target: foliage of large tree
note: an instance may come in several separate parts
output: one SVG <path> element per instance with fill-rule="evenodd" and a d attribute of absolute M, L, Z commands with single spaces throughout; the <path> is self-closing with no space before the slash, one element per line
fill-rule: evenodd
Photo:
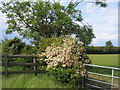
<path fill-rule="evenodd" d="M 77 2 L 73 2 L 73 0 L 71 0 L 69 4 L 65 6 L 61 5 L 60 2 L 55 2 L 53 3 L 49 1 L 45 2 L 44 1 L 28 2 L 21 2 L 17 0 L 16 0 L 6 3 L 2 2 L 2 12 L 6 14 L 8 19 L 7 21 L 8 25 L 8 29 L 6 31 L 7 34 L 9 34 L 16 31 L 22 36 L 26 38 L 30 39 L 35 42 L 38 42 L 41 38 L 46 37 L 51 37 L 51 35 L 55 35 L 57 36 L 71 34 L 76 34 L 76 35 L 79 39 L 81 41 L 86 45 L 90 44 L 94 36 L 92 27 L 89 25 L 85 25 L 81 26 L 77 23 L 75 22 L 82 22 L 83 19 L 81 14 L 81 10 L 77 10 L 75 7 L 83 1 L 83 0 Z M 99 5 L 102 7 L 106 7 L 106 4 L 102 2 L 99 0 L 95 0 L 95 2 L 90 2 L 92 3 L 96 3 L 94 4 Z"/>

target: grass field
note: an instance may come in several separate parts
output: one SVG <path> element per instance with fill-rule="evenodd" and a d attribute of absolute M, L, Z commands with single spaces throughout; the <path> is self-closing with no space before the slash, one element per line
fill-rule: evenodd
<path fill-rule="evenodd" d="M 112 67 L 116 67 L 120 68 L 120 65 L 118 59 L 119 61 L 119 56 L 120 54 L 90 54 L 88 55 L 92 61 L 92 64 L 97 65 L 105 66 Z M 103 74 L 111 75 L 112 72 L 111 69 L 105 69 L 93 67 L 87 70 L 89 70 L 89 71 Z M 89 74 L 89 77 L 92 78 L 99 80 L 105 81 L 111 83 L 111 78 L 106 77 L 102 76 Z M 113 71 L 115 72 L 114 75 L 115 76 L 119 76 L 120 75 L 120 71 L 117 70 Z M 118 79 L 114 79 L 114 84 L 118 84 Z"/>
<path fill-rule="evenodd" d="M 118 61 L 118 57 L 120 54 L 90 54 L 88 55 L 92 61 L 92 64 L 97 65 L 107 66 L 112 67 L 120 67 L 120 65 Z"/>
<path fill-rule="evenodd" d="M 95 54 L 91 55 L 93 54 L 89 55 L 90 59 L 92 60 L 92 64 L 94 65 L 98 65 L 112 67 L 120 67 L 118 63 L 118 54 L 103 54 L 93 55 Z M 110 75 L 112 71 L 110 70 L 112 69 L 107 69 L 101 68 L 93 67 L 89 70 L 91 71 L 98 72 L 96 73 L 109 74 Z M 120 71 L 116 70 L 115 71 L 115 76 L 118 76 L 118 72 L 120 72 Z"/>
<path fill-rule="evenodd" d="M 67 88 L 67 86 L 63 86 L 61 85 L 57 82 L 55 80 L 52 76 L 48 76 L 47 74 L 39 74 L 36 76 L 33 74 L 13 74 L 15 75 L 10 75 L 7 77 L 3 75 L 2 78 L 2 88 Z"/>

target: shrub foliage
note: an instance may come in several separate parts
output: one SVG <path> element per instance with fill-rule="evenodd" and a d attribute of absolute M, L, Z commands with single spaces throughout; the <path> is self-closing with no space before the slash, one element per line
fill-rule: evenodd
<path fill-rule="evenodd" d="M 3 40 L 1 44 L 2 48 L 2 54 L 14 55 L 18 54 L 16 55 L 24 55 L 36 53 L 34 52 L 36 51 L 34 46 L 28 45 L 27 45 L 18 38 L 16 37 L 14 38 L 9 40 L 6 38 Z M 33 59 L 31 58 L 8 58 L 8 62 L 33 62 Z M 32 69 L 32 67 L 31 66 L 27 66 L 21 67 L 15 66 L 13 67 L 9 67 L 10 72 L 11 71 L 16 70 L 25 70 Z"/>
<path fill-rule="evenodd" d="M 65 36 L 55 37 L 54 35 L 54 42 L 52 43 L 47 47 L 46 46 L 45 52 L 40 53 L 42 54 L 38 54 L 41 58 L 41 56 L 44 57 L 40 59 L 41 62 L 41 60 L 46 62 L 47 66 L 46 70 L 50 72 L 55 76 L 57 80 L 61 82 L 61 83 L 68 84 L 75 86 L 79 86 L 80 85 L 76 82 L 81 78 L 79 77 L 83 77 L 86 76 L 86 71 L 83 64 L 87 63 L 91 63 L 90 59 L 89 58 L 84 52 L 85 52 L 85 48 L 81 45 L 83 44 L 77 43 L 79 42 L 76 39 L 68 37 L 70 36 L 63 37 Z M 52 38 L 53 40 L 53 37 Z"/>

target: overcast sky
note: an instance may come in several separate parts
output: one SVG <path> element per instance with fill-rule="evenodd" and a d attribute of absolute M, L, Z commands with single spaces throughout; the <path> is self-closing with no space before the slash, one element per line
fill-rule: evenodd
<path fill-rule="evenodd" d="M 111 40 L 114 46 L 118 46 L 118 0 L 107 0 L 108 6 L 107 8 L 102 8 L 91 3 L 87 3 L 85 2 L 80 4 L 77 8 L 81 10 L 82 11 L 82 15 L 84 19 L 85 22 L 90 24 L 92 25 L 94 30 L 93 30 L 96 37 L 95 40 L 94 38 L 91 45 L 98 46 L 104 46 L 106 41 Z M 5 30 L 7 29 L 7 25 L 5 24 L 6 20 L 6 19 L 5 15 L 0 12 L 0 28 L 1 32 L 0 30 L 1 35 L 0 36 L 0 41 L 2 38 L 3 40 L 5 36 L 6 37 L 10 39 L 15 37 L 15 36 L 19 37 L 19 36 L 16 32 L 12 34 L 8 35 L 5 34 Z M 62 4 L 65 4 L 68 0 L 64 0 L 62 1 L 66 1 L 66 2 L 62 2 Z M 3 1 L 7 1 L 9 0 L 5 0 Z"/>

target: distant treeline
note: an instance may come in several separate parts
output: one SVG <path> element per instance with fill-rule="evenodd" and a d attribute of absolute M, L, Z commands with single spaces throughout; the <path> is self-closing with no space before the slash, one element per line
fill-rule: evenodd
<path fill-rule="evenodd" d="M 9 40 L 6 38 L 0 42 L 0 48 L 1 46 L 0 51 L 1 52 L 3 53 L 1 54 L 8 54 L 12 55 L 17 54 L 25 55 L 29 54 L 27 55 L 31 54 L 40 53 L 45 50 L 45 49 L 49 44 L 51 41 L 51 39 L 43 39 L 39 45 L 40 46 L 38 50 L 38 47 L 30 45 L 25 44 L 25 42 L 22 42 L 19 38 L 15 37 L 15 38 Z M 120 54 L 120 47 L 116 47 L 112 45 L 112 42 L 108 41 L 105 46 L 85 46 L 86 48 L 86 53 L 89 54 Z M 41 47 L 43 48 L 40 48 Z"/>
<path fill-rule="evenodd" d="M 91 46 L 87 46 L 86 49 L 86 53 L 89 54 L 120 54 L 120 47 L 104 47 L 106 46 L 101 47 Z"/>

